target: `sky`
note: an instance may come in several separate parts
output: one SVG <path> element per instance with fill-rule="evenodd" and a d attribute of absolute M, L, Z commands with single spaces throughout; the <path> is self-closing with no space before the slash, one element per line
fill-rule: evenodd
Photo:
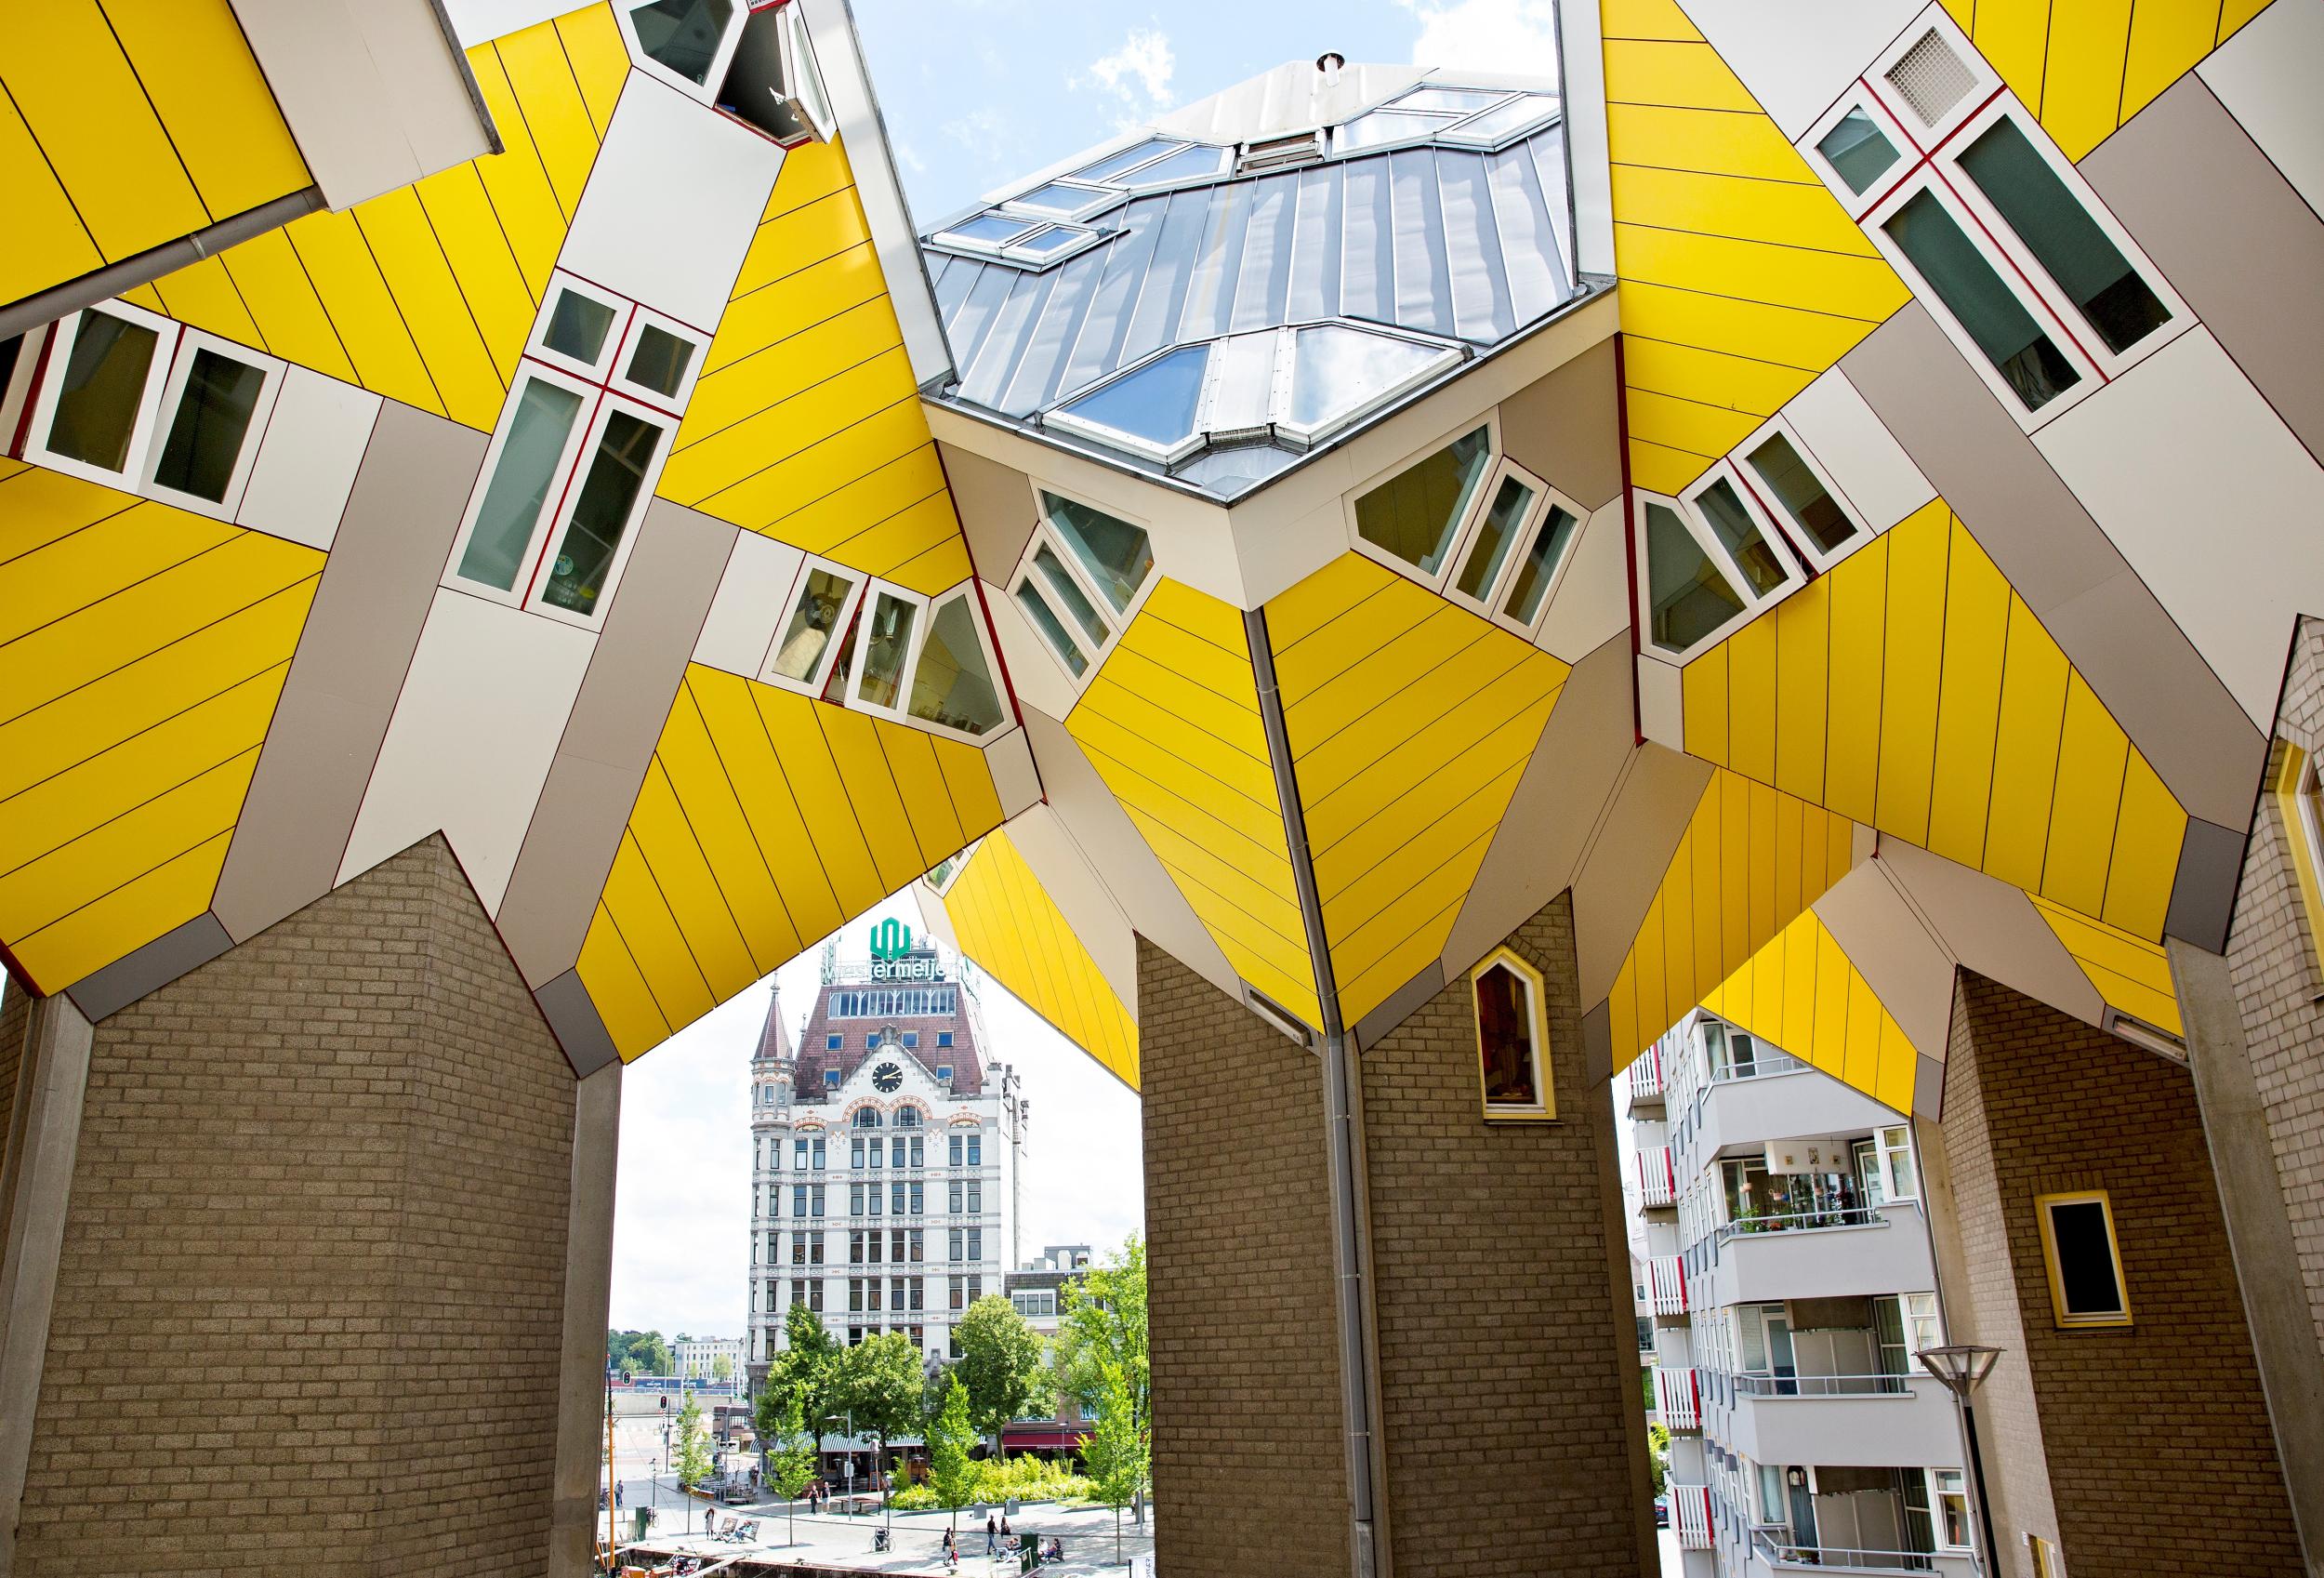
<path fill-rule="evenodd" d="M 916 227 L 925 231 L 997 187 L 1274 65 L 1335 49 L 1353 63 L 1406 62 L 1555 74 L 1550 0 L 1182 0 L 1169 8 L 1103 0 L 853 0 L 856 20 Z M 769 1001 L 765 984 L 724 1004 L 628 1068 L 624 1081 L 611 1318 L 615 1328 L 733 1336 L 745 1331 L 749 1197 L 748 1063 Z M 1143 1223 L 1138 1102 L 1128 1090 L 988 979 L 980 998 L 994 1055 L 1023 1071 L 1032 1112 L 1023 1250 L 1029 1256 L 1046 1243 L 1089 1242 L 1104 1252 Z M 818 948 L 777 973 L 795 1034 L 818 982 Z M 890 914 L 921 931 L 917 904 L 904 895 L 843 929 L 842 957 L 864 957 L 868 924 Z"/>

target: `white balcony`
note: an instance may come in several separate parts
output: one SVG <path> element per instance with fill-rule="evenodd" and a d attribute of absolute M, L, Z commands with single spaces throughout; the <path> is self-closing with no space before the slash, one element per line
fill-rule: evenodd
<path fill-rule="evenodd" d="M 1714 1263 L 1697 1304 L 1704 1306 L 1815 1298 L 1865 1296 L 1930 1290 L 1936 1284 L 1928 1235 L 1917 1201 L 1901 1201 L 1880 1207 L 1856 1207 L 1733 1222 L 1720 1228 L 1714 1240 Z"/>
<path fill-rule="evenodd" d="M 1643 1104 L 1662 1105 L 1667 1087 L 1660 1044 L 1650 1047 L 1630 1065 L 1628 1071 L 1629 1102 L 1634 1107 Z"/>
<path fill-rule="evenodd" d="M 1641 1149 L 1634 1156 L 1640 1204 L 1645 1208 L 1668 1208 L 1676 1204 L 1677 1187 L 1671 1150 L 1667 1145 Z"/>
<path fill-rule="evenodd" d="M 1713 1542 L 1709 1487 L 1705 1485 L 1674 1485 L 1669 1487 L 1672 1529 L 1680 1547 L 1686 1550 L 1709 1550 L 1713 1548 Z"/>
<path fill-rule="evenodd" d="M 1701 1403 L 1698 1372 L 1695 1368 L 1670 1368 L 1657 1366 L 1654 1372 L 1657 1412 L 1665 1427 L 1673 1431 L 1699 1429 L 1701 1425 Z"/>
<path fill-rule="evenodd" d="M 1728 1449 L 1758 1462 L 1855 1467 L 1949 1466 L 1961 1461 L 1961 1439 L 1950 1397 L 1934 1378 L 1894 1375 L 1796 1375 L 1743 1374 L 1706 1379 L 1703 1428 Z"/>
<path fill-rule="evenodd" d="M 1937 1578 L 1976 1578 L 1970 1553 L 1960 1551 L 1933 1553 L 1860 1549 L 1833 1545 L 1795 1545 L 1788 1542 L 1788 1532 L 1778 1528 L 1754 1528 L 1748 1569 L 1750 1578 L 1788 1578 L 1794 1574 L 1863 1574 L 1867 1575 L 1933 1574 Z"/>
<path fill-rule="evenodd" d="M 1684 1260 L 1678 1255 L 1655 1256 L 1645 1262 L 1648 1277 L 1648 1298 L 1653 1313 L 1658 1316 L 1674 1316 L 1686 1313 L 1690 1307 Z"/>
<path fill-rule="evenodd" d="M 1763 1048 L 1754 1067 L 1768 1070 L 1741 1078 L 1731 1074 L 1712 1081 L 1697 1106 L 1697 1121 L 1687 1147 L 1686 1166 L 1702 1166 L 1727 1146 L 1759 1146 L 1769 1139 L 1799 1135 L 1867 1132 L 1901 1121 L 1895 1113 L 1839 1081 L 1769 1048 Z"/>

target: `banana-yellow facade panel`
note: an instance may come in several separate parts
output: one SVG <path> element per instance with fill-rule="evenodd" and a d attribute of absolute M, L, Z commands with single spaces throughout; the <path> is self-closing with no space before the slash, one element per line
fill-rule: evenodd
<path fill-rule="evenodd" d="M 103 0 L 104 14 L 212 219 L 244 212 L 310 185 L 310 173 L 227 0 Z"/>
<path fill-rule="evenodd" d="M 818 379 L 858 367 L 899 348 L 891 309 L 877 297 L 702 376 L 695 386 L 673 448 L 671 463 L 811 389 Z"/>
<path fill-rule="evenodd" d="M 607 915 L 618 928 L 662 1018 L 673 1032 L 705 1014 L 717 1004 L 715 997 L 681 928 L 633 836 L 625 830 L 602 891 L 601 902 Z"/>
<path fill-rule="evenodd" d="M 918 844 L 922 871 L 930 869 L 971 842 L 933 750 L 933 737 L 917 729 L 882 721 L 874 723 L 905 812 L 905 822 Z"/>
<path fill-rule="evenodd" d="M 1609 102 L 1656 104 L 1750 113 L 1760 108 L 1725 62 L 1705 43 L 1608 36 L 1604 41 L 1605 93 Z"/>
<path fill-rule="evenodd" d="M 575 211 L 597 152 L 600 135 L 553 21 L 545 21 L 494 40 L 493 45 L 521 105 L 529 134 L 568 222 Z"/>
<path fill-rule="evenodd" d="M 658 753 L 640 787 L 626 829 L 695 962 L 714 1001 L 724 1001 L 759 979 L 765 971 L 744 940 L 741 924 L 713 869 L 693 817 L 681 803 Z"/>
<path fill-rule="evenodd" d="M 265 340 L 220 257 L 213 256 L 154 281 L 153 287 L 165 314 L 187 323 L 199 324 L 230 339 L 253 348 L 264 348 Z"/>
<path fill-rule="evenodd" d="M 582 95 L 596 134 L 601 143 L 631 68 L 627 53 L 610 4 L 595 4 L 553 19 L 558 38 Z"/>
<path fill-rule="evenodd" d="M 1702 36 L 1675 0 L 1603 0 L 1600 7 L 1603 34 L 1608 38 L 1699 42 Z"/>
<path fill-rule="evenodd" d="M 350 359 L 363 386 L 393 400 L 441 415 L 450 415 L 429 369 L 388 284 L 359 220 L 367 204 L 343 213 L 314 213 L 285 228 L 285 232 Z"/>
<path fill-rule="evenodd" d="M 843 161 L 818 147 L 812 156 L 808 149 L 793 150 L 778 180 L 791 179 L 794 189 L 782 194 L 785 206 L 770 206 L 751 243 L 733 289 L 738 298 L 790 278 L 803 269 L 871 241 L 869 229 Z M 799 202 L 801 192 L 837 175 L 841 182 L 819 195 Z"/>
<path fill-rule="evenodd" d="M 1939 686 L 1942 699 L 1937 728 L 1927 848 L 1974 869 L 1983 865 L 1990 800 L 2011 591 L 1996 565 L 1974 546 L 1956 517 L 1948 554 L 1946 627 Z"/>
<path fill-rule="evenodd" d="M 621 1056 L 627 1062 L 660 1043 L 672 1033 L 617 926 L 601 902 L 595 911 L 581 949 L 576 973 Z"/>
<path fill-rule="evenodd" d="M 2162 946 L 2066 908 L 2037 895 L 2028 895 L 2038 911 L 2109 1006 L 2177 1037 L 2185 1032 L 2172 981 L 2166 953 Z"/>
<path fill-rule="evenodd" d="M 1705 995 L 1703 1007 L 1901 1112 L 1911 1111 L 1917 1051 L 1819 917 L 1811 910 L 1798 916 L 1751 960 Z"/>
<path fill-rule="evenodd" d="M 40 931 L 13 944 L 15 961 L 42 990 L 50 982 L 62 986 L 81 979 L 205 912 L 210 903 L 233 833 L 229 828 L 78 908 Z"/>
<path fill-rule="evenodd" d="M 1610 171 L 1613 204 L 1626 223 L 1643 227 L 1710 233 L 1741 241 L 1817 250 L 1868 259 L 1878 256 L 1861 230 L 1819 184 L 1740 180 L 1717 173 L 1617 163 Z"/>
<path fill-rule="evenodd" d="M 498 53 L 487 43 L 469 51 L 469 66 L 503 141 L 503 153 L 473 162 L 530 288 L 536 298 L 545 292 L 569 222 L 523 118 L 523 110 Z"/>
<path fill-rule="evenodd" d="M 960 948 L 1022 1001 L 1135 1090 L 1139 1082 L 1137 1028 L 1131 1014 L 1003 829 L 987 835 L 943 896 L 942 903 Z"/>
<path fill-rule="evenodd" d="M 764 688 L 711 668 L 692 667 L 672 710 L 692 706 L 727 778 L 791 922 L 803 937 L 828 935 L 847 919 L 832 879 L 751 693 Z M 665 742 L 679 726 L 675 715 L 665 732 Z"/>
<path fill-rule="evenodd" d="M 1768 117 L 1722 111 L 1653 104 L 1611 103 L 1607 106 L 1608 139 L 1616 151 L 1615 168 L 1649 167 L 1728 176 L 1822 189 L 1799 153 Z"/>
<path fill-rule="evenodd" d="M 284 231 L 274 231 L 240 244 L 219 258 L 248 316 L 260 334 L 259 349 L 347 382 L 360 382 L 355 365 L 303 263 Z M 216 318 L 186 318 L 197 326 L 232 338 L 231 313 Z"/>
<path fill-rule="evenodd" d="M 64 189 L 10 98 L 0 93 L 0 184 L 8 192 L 11 213 L 10 245 L 0 250 L 0 299 L 14 300 L 94 270 L 104 260 Z"/>
<path fill-rule="evenodd" d="M 999 828 L 1004 818 L 1004 809 L 985 749 L 939 736 L 931 737 L 935 756 L 957 811 L 965 838 L 975 838 L 977 829 Z"/>
<path fill-rule="evenodd" d="M 1736 410 L 1772 415 L 1813 381 L 1813 375 L 1802 369 L 1701 347 L 1646 338 L 1634 333 L 1624 335 L 1624 375 L 1630 390 L 1693 400 L 1706 387 L 1718 387 Z"/>
<path fill-rule="evenodd" d="M 488 430 L 496 422 L 507 389 L 443 249 L 414 187 L 383 194 L 361 206 L 357 215 L 368 249 L 429 372 L 448 416 L 470 427 Z"/>
<path fill-rule="evenodd" d="M 495 370 L 503 387 L 512 378 L 534 322 L 538 302 L 495 210 L 475 161 L 433 174 L 413 188 Z"/>

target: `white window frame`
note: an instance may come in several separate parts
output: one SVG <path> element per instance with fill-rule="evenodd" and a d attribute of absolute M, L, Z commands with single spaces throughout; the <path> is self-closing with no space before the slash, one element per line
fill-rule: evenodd
<path fill-rule="evenodd" d="M 1041 495 L 1047 494 L 1106 514 L 1146 532 L 1150 547 L 1155 538 L 1152 523 L 1109 504 L 1099 504 L 1050 482 L 1032 478 L 1035 528 L 1006 584 L 1007 597 L 1014 603 L 1018 588 L 1029 580 L 1086 658 L 1085 671 L 1076 676 L 1063 656 L 1021 609 L 1016 613 L 1076 694 L 1087 688 L 1163 577 L 1159 558 L 1119 613 L 1050 521 Z M 1046 544 L 1109 632 L 1102 643 L 1087 642 L 1088 634 L 1056 601 L 1034 566 L 1037 550 Z"/>
<path fill-rule="evenodd" d="M 1462 353 L 1457 342 L 1433 336 L 1372 325 L 1327 321 L 1290 325 L 1279 330 L 1274 392 L 1270 407 L 1271 426 L 1303 450 L 1364 419 L 1459 365 Z M 1293 421 L 1288 415 L 1293 388 L 1297 336 L 1302 329 L 1341 327 L 1435 351 L 1436 355 L 1402 378 L 1357 404 L 1336 412 L 1324 421 L 1309 426 Z M 1497 427 L 1495 453 L 1499 455 Z"/>
<path fill-rule="evenodd" d="M 1079 223 L 1126 199 L 1124 191 L 1063 177 L 1056 177 L 1035 183 L 997 206 L 1010 217 L 1023 216 L 1054 223 Z M 1087 198 L 1072 211 L 1061 211 L 1024 205 L 1023 198 L 1053 186 L 1088 193 Z"/>
<path fill-rule="evenodd" d="M 627 298 L 595 285 L 559 268 L 552 271 L 549 291 L 546 292 L 522 353 L 523 358 L 543 364 L 595 384 L 610 384 L 635 306 Z M 595 362 L 586 362 L 551 347 L 546 339 L 559 298 L 567 291 L 610 310 L 614 316 Z"/>
<path fill-rule="evenodd" d="M 1589 514 L 1537 475 L 1502 454 L 1493 464 L 1462 525 L 1443 578 L 1442 591 L 1449 600 L 1521 636 L 1530 638 L 1542 621 L 1572 555 Z M 1522 560 L 1554 504 L 1563 508 L 1577 520 L 1577 532 L 1551 573 L 1549 584 L 1532 624 L 1521 624 L 1501 612 Z M 1483 522 L 1504 482 L 1513 479 L 1529 489 L 1533 497 L 1514 528 L 1509 544 L 1481 601 L 1459 590 L 1459 572 L 1476 546 Z"/>
<path fill-rule="evenodd" d="M 2002 86 L 2001 79 L 1939 4 L 1932 4 L 1901 31 L 1862 73 L 1857 85 L 1875 98 L 1890 121 L 1905 131 L 1908 147 L 1925 152 L 1939 146 Z M 1888 73 L 1934 29 L 1972 74 L 1972 86 L 1934 125 L 1927 125 L 1890 81 Z"/>
<path fill-rule="evenodd" d="M 1759 515 L 1749 491 L 1722 461 L 1691 484 L 1685 498 L 1638 488 L 1631 489 L 1630 526 L 1639 570 L 1633 616 L 1638 622 L 1642 655 L 1679 666 L 1724 639 L 1795 591 L 1805 580 L 1797 560 L 1784 553 L 1785 536 L 1777 532 L 1769 537 L 1789 570 L 1787 580 L 1763 598 L 1759 596 L 1690 499 L 1720 473 L 1736 482 L 1748 509 Z M 1684 650 L 1673 650 L 1658 643 L 1651 634 L 1650 602 L 1651 593 L 1645 506 L 1650 503 L 1670 507 L 1745 604 L 1743 608 Z M 1763 532 L 1770 529 L 1762 516 Z"/>
<path fill-rule="evenodd" d="M 660 473 L 673 444 L 679 421 L 669 414 L 621 394 L 603 393 L 588 420 L 580 452 L 565 477 L 563 493 L 546 517 L 549 529 L 536 540 L 532 575 L 520 607 L 584 630 L 600 630 L 640 533 L 643 515 L 652 504 Z M 548 557 L 560 534 L 571 524 L 571 507 L 576 503 L 582 479 L 581 469 L 595 450 L 611 418 L 618 410 L 655 425 L 659 434 L 604 577 L 592 612 L 585 615 L 544 602 Z"/>
<path fill-rule="evenodd" d="M 1168 468 L 1199 452 L 1208 441 L 1204 421 L 1213 398 L 1220 338 L 1188 345 L 1169 345 L 1076 391 L 1040 417 L 1040 423 L 1147 459 Z M 1131 378 L 1169 357 L 1198 347 L 1205 354 L 1203 380 L 1188 435 L 1168 446 L 1068 411 L 1064 407 Z"/>
<path fill-rule="evenodd" d="M 632 64 L 651 77 L 668 85 L 700 103 L 713 105 L 738 47 L 742 33 L 755 8 L 745 0 L 734 0 L 734 12 L 727 25 L 705 82 L 699 84 L 663 65 L 647 52 L 636 32 L 631 13 L 645 0 L 616 0 L 613 9 Z"/>
<path fill-rule="evenodd" d="M 1350 549 L 1406 578 L 1441 593 L 1445 592 L 1461 561 L 1476 520 L 1488 504 L 1505 457 L 1498 406 L 1455 423 L 1427 443 L 1410 447 L 1396 463 L 1380 470 L 1342 494 L 1342 514 Z M 1365 537 L 1358 527 L 1357 501 L 1482 427 L 1488 431 L 1486 472 L 1452 530 L 1443 564 L 1433 575 Z"/>
<path fill-rule="evenodd" d="M 636 303 L 621 333 L 606 382 L 615 393 L 645 405 L 660 409 L 674 418 L 681 418 L 702 372 L 713 335 L 641 303 Z M 668 394 L 628 378 L 625 369 L 640 338 L 639 331 L 649 325 L 693 347 L 676 391 Z"/>
<path fill-rule="evenodd" d="M 1865 216 L 1889 194 L 1895 186 L 1910 175 L 1923 157 L 1924 146 L 1911 136 L 1882 99 L 1859 80 L 1795 143 L 1811 168 L 1821 178 L 1851 218 L 1862 224 Z M 1897 160 L 1860 194 L 1843 179 L 1821 151 L 1820 143 L 1852 111 L 1861 110 L 1896 150 Z"/>
<path fill-rule="evenodd" d="M 1882 1126 L 1875 1130 L 1872 1138 L 1874 1142 L 1883 1204 L 1920 1200 L 1921 1193 L 1915 1147 L 1909 1123 Z M 1910 1184 L 1910 1193 L 1898 1192 L 1895 1187 L 1892 1159 L 1899 1155 L 1905 1159 L 1905 1174 Z M 1902 1145 L 1891 1145 L 1890 1134 L 1903 1134 Z"/>
<path fill-rule="evenodd" d="M 2056 1327 L 2066 1330 L 2127 1328 L 2135 1323 L 2108 1190 L 2101 1188 L 2037 1195 L 2034 1207 Z M 2099 1204 L 2120 1305 L 2116 1311 L 2073 1312 L 2068 1310 L 2052 1212 L 2059 1205 Z"/>
<path fill-rule="evenodd" d="M 1779 414 L 1759 427 L 1731 452 L 1732 471 L 1746 484 L 1746 493 L 1760 506 L 1762 513 L 1776 524 L 1797 556 L 1805 560 L 1819 574 L 1828 572 L 1881 534 L 1843 490 L 1795 426 Z M 1761 475 L 1750 456 L 1772 436 L 1783 437 L 1856 530 L 1837 550 L 1824 552 L 1804 525 L 1791 519 L 1788 509 Z"/>
<path fill-rule="evenodd" d="M 2013 95 L 2004 93 L 1961 123 L 1945 146 L 1936 150 L 1933 159 L 1961 206 L 1978 220 L 1981 233 L 2000 248 L 2106 381 L 2113 379 L 2184 333 L 2194 322 L 2190 310 L 2039 125 Z M 2076 304 L 1958 162 L 1959 154 L 2003 119 L 2013 120 L 2039 157 L 2044 161 L 2172 316 L 2124 351 L 2111 351 Z"/>
<path fill-rule="evenodd" d="M 442 577 L 444 586 L 512 606 L 522 606 L 532 568 L 543 548 L 548 522 L 561 511 L 565 492 L 584 447 L 595 425 L 595 405 L 602 391 L 558 365 L 527 360 L 513 381 L 467 505 Z M 560 454 L 552 484 L 534 519 L 512 587 L 505 590 L 462 576 L 458 571 L 518 413 L 523 380 L 535 378 L 575 394 L 584 403 Z"/>
<path fill-rule="evenodd" d="M 139 490 L 152 498 L 192 512 L 231 522 L 238 511 L 289 365 L 280 359 L 192 326 L 182 326 L 153 410 L 146 457 L 139 468 Z M 188 383 L 195 352 L 205 349 L 261 373 L 262 381 L 222 499 L 214 501 L 161 484 L 156 475 L 166 443 L 166 427 L 174 420 Z"/>
<path fill-rule="evenodd" d="M 1963 1551 L 1973 1549 L 1969 1544 L 1957 1544 L 1948 1541 L 1945 1534 L 1944 1501 L 1948 1494 L 1959 1496 L 1962 1504 L 1964 1524 L 1974 1515 L 1970 1513 L 1967 1493 L 1967 1479 L 1964 1469 L 1932 1467 L 1922 1469 L 1926 1479 L 1929 1514 L 1931 1524 L 1930 1536 L 1933 1548 L 1939 1552 Z M 1952 1475 L 1959 1482 L 1959 1489 L 1949 1492 L 1941 1489 L 1939 1475 Z"/>
<path fill-rule="evenodd" d="M 912 680 L 930 621 L 930 600 L 910 589 L 873 577 L 868 580 L 850 631 L 851 656 L 844 704 L 853 709 L 898 723 L 910 721 L 906 710 Z M 881 595 L 913 607 L 915 611 L 898 679 L 897 700 L 893 706 L 882 706 L 865 697 L 861 692 L 868 670 L 861 647 L 867 638 L 868 623 Z"/>
<path fill-rule="evenodd" d="M 114 298 L 76 312 L 54 325 L 37 356 L 31 412 L 21 450 L 22 457 L 46 468 L 126 492 L 139 492 L 159 417 L 164 387 L 171 371 L 182 325 Z M 88 311 L 96 311 L 155 331 L 156 339 L 121 471 L 114 471 L 49 450 L 47 442 L 73 346 Z M 19 357 L 25 360 L 33 348 L 28 343 Z"/>
<path fill-rule="evenodd" d="M 813 698 L 823 696 L 839 653 L 849 645 L 870 577 L 864 572 L 812 553 L 804 556 L 794 571 L 779 607 L 767 651 L 761 660 L 758 679 L 765 683 Z M 796 680 L 773 669 L 776 648 L 812 573 L 820 570 L 847 580 L 851 587 L 838 610 L 830 637 L 810 675 L 804 680 Z"/>
<path fill-rule="evenodd" d="M 926 601 L 921 628 L 914 640 L 911 667 L 906 671 L 900 698 L 901 721 L 923 731 L 981 748 L 994 743 L 1018 725 L 1010 694 L 998 656 L 996 637 L 989 625 L 979 591 L 972 578 Z M 1005 713 L 1000 723 L 981 736 L 916 715 L 910 709 L 918 667 L 938 615 L 954 602 L 967 602 L 988 678 Z M 957 868 L 947 882 L 957 878 Z"/>

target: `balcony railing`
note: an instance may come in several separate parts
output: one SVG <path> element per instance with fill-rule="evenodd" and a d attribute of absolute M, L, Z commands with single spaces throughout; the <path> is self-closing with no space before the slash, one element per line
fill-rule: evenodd
<path fill-rule="evenodd" d="M 1751 1060 L 1737 1062 L 1725 1062 L 1713 1067 L 1710 1078 L 1714 1084 L 1790 1073 L 1813 1067 L 1808 1062 L 1761 1043 Z"/>
<path fill-rule="evenodd" d="M 1685 1271 L 1682 1256 L 1657 1256 L 1647 1261 L 1649 1299 L 1655 1314 L 1665 1316 L 1685 1314 L 1688 1308 Z"/>
<path fill-rule="evenodd" d="M 1666 1428 L 1673 1430 L 1696 1430 L 1700 1428 L 1700 1392 L 1698 1372 L 1693 1368 L 1657 1368 L 1654 1372 L 1657 1411 Z"/>
<path fill-rule="evenodd" d="M 1721 1246 L 1737 1238 L 1780 1232 L 1846 1227 L 1884 1227 L 1888 1224 L 1876 1205 L 1863 1204 L 1792 1213 L 1745 1216 L 1720 1226 L 1715 1236 Z"/>
<path fill-rule="evenodd" d="M 1665 1094 L 1666 1083 L 1659 1043 L 1647 1049 L 1629 1067 L 1630 1094 L 1632 1101 L 1657 1098 Z"/>
<path fill-rule="evenodd" d="M 1708 1550 L 1712 1548 L 1712 1530 L 1709 1487 L 1700 1485 L 1671 1485 L 1669 1491 L 1671 1512 L 1671 1526 L 1681 1549 Z"/>
<path fill-rule="evenodd" d="M 1758 1373 L 1738 1373 L 1728 1376 L 1737 1394 L 1756 1398 L 1911 1397 L 1910 1377 L 1900 1374 L 1779 1376 Z"/>
<path fill-rule="evenodd" d="M 1781 1536 L 1789 1531 L 1754 1528 L 1751 1536 L 1754 1546 L 1771 1564 L 1787 1567 L 1811 1567 L 1828 1571 L 1927 1573 L 1936 1571 L 1934 1557 L 1929 1553 L 1789 1544 Z"/>
<path fill-rule="evenodd" d="M 1676 1202 L 1675 1173 L 1670 1147 L 1666 1146 L 1641 1149 L 1635 1156 L 1641 1205 L 1648 1208 L 1670 1207 Z"/>

